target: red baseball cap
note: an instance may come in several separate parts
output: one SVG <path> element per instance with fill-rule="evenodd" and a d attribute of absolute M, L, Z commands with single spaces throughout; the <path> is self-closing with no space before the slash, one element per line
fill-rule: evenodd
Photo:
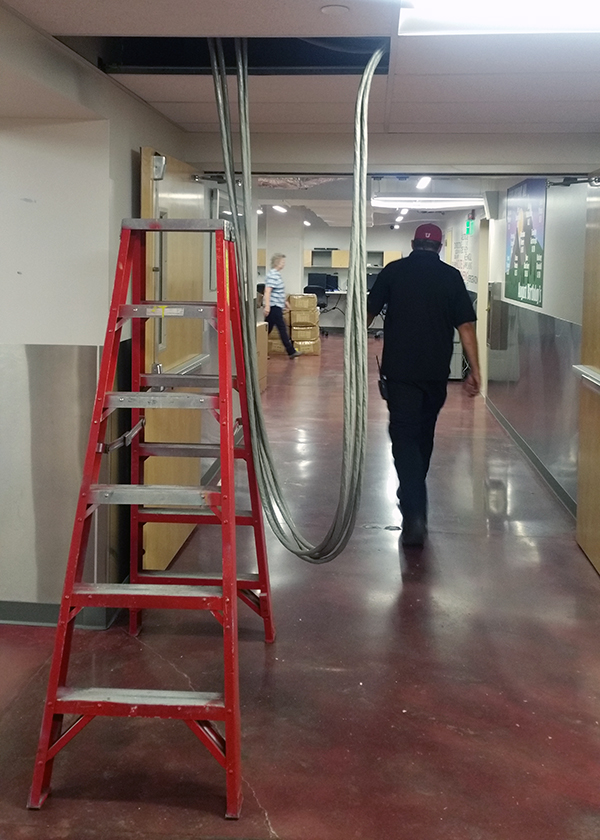
<path fill-rule="evenodd" d="M 443 240 L 443 234 L 441 229 L 435 224 L 428 223 L 418 226 L 415 232 L 414 237 L 415 240 L 428 240 L 441 243 Z"/>

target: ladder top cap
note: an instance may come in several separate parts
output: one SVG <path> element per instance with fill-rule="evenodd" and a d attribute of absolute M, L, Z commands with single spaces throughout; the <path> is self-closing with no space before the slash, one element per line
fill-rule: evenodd
<path fill-rule="evenodd" d="M 233 240 L 233 229 L 230 221 L 218 219 L 146 219 L 129 218 L 122 221 L 122 230 L 162 231 L 166 232 L 170 231 L 193 232 L 210 232 L 223 231 L 226 239 Z"/>

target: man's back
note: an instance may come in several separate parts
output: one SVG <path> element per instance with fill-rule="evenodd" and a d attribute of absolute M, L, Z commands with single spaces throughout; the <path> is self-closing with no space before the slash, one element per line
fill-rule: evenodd
<path fill-rule="evenodd" d="M 449 373 L 455 327 L 475 319 L 473 308 L 460 273 L 453 267 L 441 261 L 437 253 L 426 250 L 415 250 L 406 258 L 392 262 L 381 271 L 368 299 L 368 312 L 376 315 L 387 304 L 384 328 L 384 344 L 382 372 L 388 379 L 405 381 L 426 380 L 447 380 Z"/>

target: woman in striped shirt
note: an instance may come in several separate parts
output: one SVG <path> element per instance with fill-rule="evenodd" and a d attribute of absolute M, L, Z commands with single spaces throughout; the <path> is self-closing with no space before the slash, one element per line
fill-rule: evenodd
<path fill-rule="evenodd" d="M 303 355 L 296 351 L 290 338 L 283 317 L 283 310 L 288 308 L 285 298 L 285 288 L 280 272 L 285 264 L 285 255 L 280 253 L 274 253 L 270 260 L 271 268 L 267 275 L 265 283 L 264 304 L 265 319 L 268 324 L 268 332 L 271 333 L 273 326 L 277 328 L 282 342 L 290 359 Z"/>

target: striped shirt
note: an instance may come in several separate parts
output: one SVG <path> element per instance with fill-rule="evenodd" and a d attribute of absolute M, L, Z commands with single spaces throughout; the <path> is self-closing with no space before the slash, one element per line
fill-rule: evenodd
<path fill-rule="evenodd" d="M 271 287 L 270 306 L 275 306 L 283 309 L 285 306 L 285 287 L 280 273 L 275 269 L 271 268 L 266 276 L 265 287 Z"/>

